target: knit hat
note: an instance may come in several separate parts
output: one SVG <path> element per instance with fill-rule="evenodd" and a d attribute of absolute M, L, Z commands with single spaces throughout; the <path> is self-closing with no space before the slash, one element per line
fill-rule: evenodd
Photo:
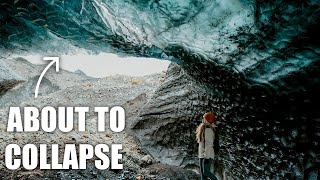
<path fill-rule="evenodd" d="M 205 120 L 211 124 L 213 124 L 215 120 L 215 117 L 213 113 L 209 112 L 208 112 L 204 114 L 203 117 Z"/>

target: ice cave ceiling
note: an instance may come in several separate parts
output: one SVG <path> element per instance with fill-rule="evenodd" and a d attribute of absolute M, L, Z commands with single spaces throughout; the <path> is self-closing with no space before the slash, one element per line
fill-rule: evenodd
<path fill-rule="evenodd" d="M 160 161 L 171 164 L 190 167 L 195 164 L 194 130 L 202 113 L 208 109 L 218 113 L 224 150 L 217 161 L 221 168 L 232 177 L 253 178 L 310 178 L 319 177 L 320 151 L 320 108 L 319 104 L 320 76 L 320 0 L 303 1 L 299 0 L 222 0 L 218 1 L 212 0 L 86 0 L 79 1 L 67 0 L 19 0 L 11 1 L 0 0 L 1 8 L 0 15 L 1 57 L 6 58 L 11 54 L 28 52 L 46 54 L 76 53 L 80 49 L 85 49 L 91 53 L 112 52 L 124 55 L 153 57 L 170 60 L 174 62 L 169 69 L 165 83 L 159 88 L 152 99 L 141 112 L 136 124 L 133 128 L 145 148 Z M 1 89 L 8 80 L 0 80 Z M 172 136 L 185 138 L 173 141 Z M 167 155 L 173 150 L 176 156 Z M 166 134 L 169 128 L 171 137 Z M 176 125 L 184 119 L 183 124 Z"/>

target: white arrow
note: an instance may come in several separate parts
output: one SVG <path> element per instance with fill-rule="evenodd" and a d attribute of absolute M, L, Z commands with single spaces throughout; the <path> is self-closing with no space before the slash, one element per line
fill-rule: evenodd
<path fill-rule="evenodd" d="M 43 71 L 40 76 L 36 85 L 35 94 L 35 98 L 39 97 L 38 96 L 39 87 L 42 79 L 47 70 L 55 63 L 56 63 L 56 72 L 59 72 L 59 57 L 43 57 L 43 60 L 52 60 Z"/>

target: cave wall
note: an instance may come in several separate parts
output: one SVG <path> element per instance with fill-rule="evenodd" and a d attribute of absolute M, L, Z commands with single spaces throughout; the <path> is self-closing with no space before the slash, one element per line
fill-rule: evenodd
<path fill-rule="evenodd" d="M 194 132 L 204 112 L 211 111 L 217 114 L 217 123 L 219 127 L 221 150 L 215 161 L 218 176 L 230 179 L 313 179 L 319 177 L 319 135 L 320 121 L 317 102 L 320 98 L 319 94 L 320 86 L 311 86 L 306 89 L 283 94 L 276 92 L 269 87 L 246 85 L 237 82 L 246 81 L 240 76 L 231 76 L 222 70 L 208 64 L 193 64 L 193 71 L 186 71 L 187 67 L 172 63 L 168 70 L 166 80 L 155 93 L 152 98 L 141 111 L 133 126 L 142 146 L 157 160 L 161 162 L 193 169 L 197 166 L 197 145 Z M 202 81 L 197 80 L 201 72 L 217 75 L 212 79 L 208 76 Z M 214 84 L 215 79 L 219 79 L 220 84 Z"/>

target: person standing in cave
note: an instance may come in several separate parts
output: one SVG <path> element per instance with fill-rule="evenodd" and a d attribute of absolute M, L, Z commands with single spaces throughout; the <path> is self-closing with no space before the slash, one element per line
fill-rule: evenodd
<path fill-rule="evenodd" d="M 198 153 L 200 166 L 200 170 L 201 180 L 205 180 L 207 177 L 211 180 L 217 180 L 217 178 L 212 172 L 211 174 L 210 168 L 213 163 L 214 157 L 217 152 L 219 147 L 218 138 L 216 131 L 215 118 L 214 114 L 210 112 L 208 112 L 203 115 L 202 123 L 197 127 L 196 132 L 196 139 L 199 145 L 198 148 Z"/>

